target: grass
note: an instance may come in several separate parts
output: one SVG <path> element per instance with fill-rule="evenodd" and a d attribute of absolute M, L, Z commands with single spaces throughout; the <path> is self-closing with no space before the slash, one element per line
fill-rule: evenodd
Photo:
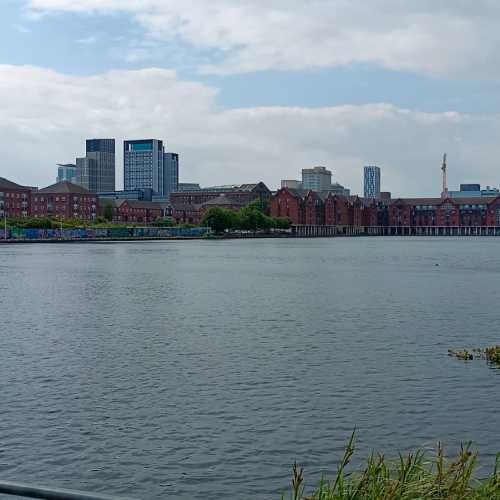
<path fill-rule="evenodd" d="M 282 496 L 282 500 L 410 500 L 419 499 L 425 500 L 500 499 L 500 452 L 497 456 L 495 467 L 490 476 L 484 479 L 476 479 L 477 453 L 472 451 L 470 443 L 462 446 L 458 456 L 453 460 L 449 460 L 445 457 L 443 447 L 439 444 L 434 457 L 429 458 L 425 452 L 419 451 L 404 456 L 400 455 L 397 461 L 389 461 L 381 454 L 370 456 L 365 467 L 357 472 L 348 472 L 348 467 L 354 454 L 354 432 L 344 452 L 333 481 L 322 478 L 312 495 L 304 496 L 304 470 L 295 464 L 290 489 Z"/>

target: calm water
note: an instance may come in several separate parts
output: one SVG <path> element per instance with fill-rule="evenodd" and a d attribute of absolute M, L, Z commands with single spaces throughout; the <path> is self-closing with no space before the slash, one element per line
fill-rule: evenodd
<path fill-rule="evenodd" d="M 473 440 L 489 466 L 500 447 L 500 372 L 479 361 L 467 364 L 446 356 L 448 348 L 477 347 L 500 342 L 500 239 L 380 239 L 259 240 L 215 242 L 154 242 L 150 243 L 0 246 L 0 478 L 135 496 L 144 499 L 276 499 L 288 481 L 291 465 L 295 459 L 305 466 L 309 485 L 334 466 L 354 426 L 358 427 L 358 445 L 361 458 L 374 447 L 391 455 L 418 446 L 433 446 L 440 439 L 453 451 L 461 440 Z"/>

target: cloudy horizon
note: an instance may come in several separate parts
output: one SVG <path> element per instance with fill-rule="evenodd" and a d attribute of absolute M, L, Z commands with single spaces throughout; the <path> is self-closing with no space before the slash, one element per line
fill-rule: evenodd
<path fill-rule="evenodd" d="M 117 187 L 122 185 L 121 141 L 128 138 L 163 138 L 169 150 L 181 154 L 180 182 L 198 182 L 204 185 L 262 180 L 274 189 L 282 178 L 299 178 L 301 169 L 320 164 L 332 169 L 335 181 L 361 193 L 363 165 L 376 164 L 382 168 L 382 188 L 399 196 L 438 195 L 441 187 L 440 164 L 443 152 L 448 152 L 450 189 L 467 182 L 498 186 L 500 103 L 497 90 L 500 78 L 495 56 L 500 37 L 495 26 L 500 18 L 500 6 L 491 0 L 422 2 L 416 7 L 410 0 L 376 0 L 369 2 L 338 0 L 285 1 L 241 0 L 184 0 L 6 0 L 7 29 L 0 35 L 1 176 L 23 184 L 45 186 L 55 181 L 57 163 L 67 163 L 84 154 L 85 138 L 112 137 L 117 138 Z"/>

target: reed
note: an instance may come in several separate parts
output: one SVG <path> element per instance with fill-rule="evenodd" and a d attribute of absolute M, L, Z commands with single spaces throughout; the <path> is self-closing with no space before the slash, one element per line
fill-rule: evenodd
<path fill-rule="evenodd" d="M 354 433 L 353 433 L 332 481 L 322 478 L 312 494 L 304 496 L 304 471 L 295 464 L 293 468 L 293 474 L 290 490 L 283 494 L 282 499 L 303 500 L 414 500 L 419 499 L 428 500 L 500 499 L 500 452 L 497 456 L 494 469 L 489 476 L 483 479 L 476 478 L 477 452 L 472 451 L 470 443 L 462 446 L 457 457 L 452 460 L 446 459 L 442 445 L 438 444 L 436 452 L 432 457 L 420 450 L 405 456 L 400 455 L 397 461 L 388 461 L 383 454 L 372 454 L 368 459 L 365 468 L 354 472 L 347 472 L 354 452 Z"/>

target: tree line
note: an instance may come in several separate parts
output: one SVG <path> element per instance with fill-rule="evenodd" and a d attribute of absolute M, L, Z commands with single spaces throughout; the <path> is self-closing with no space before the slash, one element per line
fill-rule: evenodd
<path fill-rule="evenodd" d="M 289 229 L 291 224 L 289 218 L 276 218 L 269 215 L 268 205 L 257 200 L 244 207 L 238 211 L 223 208 L 215 207 L 208 209 L 205 213 L 202 220 L 202 225 L 209 227 L 215 232 L 219 234 L 229 230 L 263 231 L 273 229 Z"/>

